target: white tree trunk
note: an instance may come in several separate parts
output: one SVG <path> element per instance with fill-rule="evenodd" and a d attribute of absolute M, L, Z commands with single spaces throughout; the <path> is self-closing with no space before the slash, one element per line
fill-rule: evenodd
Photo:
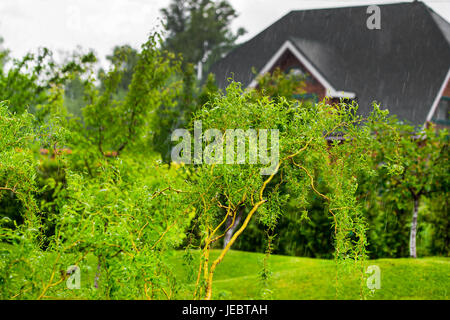
<path fill-rule="evenodd" d="M 419 203 L 419 197 L 414 198 L 414 204 L 412 220 L 411 226 L 410 237 L 410 256 L 417 259 L 416 246 L 417 224 L 418 213 Z"/>
<path fill-rule="evenodd" d="M 234 224 L 226 233 L 224 237 L 224 243 L 223 247 L 225 248 L 226 246 L 229 242 L 234 233 L 234 232 L 239 224 L 243 214 L 243 210 L 239 210 L 235 219 Z M 228 225 L 231 224 L 231 218 Z"/>

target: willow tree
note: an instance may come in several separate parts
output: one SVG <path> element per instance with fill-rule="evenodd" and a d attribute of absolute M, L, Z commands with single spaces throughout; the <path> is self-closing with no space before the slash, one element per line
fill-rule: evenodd
<path fill-rule="evenodd" d="M 372 175 L 377 173 L 372 169 L 373 151 L 377 142 L 370 127 L 375 123 L 383 122 L 386 113 L 376 108 L 368 118 L 357 116 L 357 104 L 345 104 L 329 105 L 324 101 L 318 104 L 303 106 L 283 98 L 272 100 L 268 97 L 255 97 L 254 93 L 242 91 L 239 84 L 231 83 L 225 95 L 217 95 L 195 116 L 197 126 L 201 123 L 203 136 L 194 133 L 197 144 L 192 162 L 199 167 L 191 181 L 191 193 L 195 197 L 198 216 L 196 220 L 201 232 L 201 258 L 198 265 L 197 286 L 194 297 L 212 298 L 212 288 L 214 272 L 238 237 L 243 233 L 251 220 L 256 218 L 269 229 L 273 229 L 282 213 L 281 208 L 287 200 L 296 201 L 300 207 L 306 207 L 310 189 L 322 198 L 332 219 L 335 251 L 334 255 L 337 266 L 346 265 L 350 262 L 359 269 L 361 278 L 361 295 L 363 289 L 366 236 L 366 226 L 354 194 L 358 186 L 356 177 L 361 171 Z M 245 217 L 217 258 L 210 262 L 210 250 L 236 222 L 236 215 L 241 211 L 245 211 Z M 246 138 L 233 140 L 227 136 L 226 129 L 241 129 Z M 324 179 L 329 191 L 324 195 L 317 189 L 317 177 Z M 287 193 L 279 192 L 282 185 L 287 189 Z M 255 159 L 255 147 L 260 155 Z M 340 275 L 336 272 L 336 285 Z M 225 224 L 230 217 L 233 223 Z M 263 129 L 272 130 L 270 134 Z M 256 129 L 257 135 L 251 134 Z M 199 148 L 200 141 L 203 148 Z"/>

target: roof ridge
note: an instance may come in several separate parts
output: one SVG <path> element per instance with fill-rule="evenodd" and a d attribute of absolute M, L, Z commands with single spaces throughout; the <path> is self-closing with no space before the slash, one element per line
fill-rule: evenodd
<path fill-rule="evenodd" d="M 445 19 L 444 17 L 437 13 L 434 9 L 430 7 L 425 3 L 421 1 L 416 1 L 412 3 L 418 3 L 422 5 L 429 11 L 434 14 L 438 16 L 448 24 L 450 25 L 450 22 Z"/>
<path fill-rule="evenodd" d="M 255 38 L 259 36 L 272 27 L 276 24 L 287 18 L 288 16 L 300 13 L 301 12 L 317 11 L 328 10 L 334 10 L 354 8 L 369 7 L 367 6 L 371 6 L 367 4 L 365 5 L 357 5 L 342 7 L 334 7 L 318 8 L 291 10 L 286 13 L 279 18 L 275 21 L 263 29 L 251 38 L 243 42 L 237 44 L 238 47 L 249 42 Z M 383 6 L 391 6 L 404 5 L 421 4 L 425 4 L 421 1 L 416 0 L 413 2 L 404 2 L 406 1 L 400 2 L 387 3 L 377 4 L 372 4 L 372 5 Z M 429 8 L 426 5 L 424 6 Z M 394 1 L 396 0 L 391 0 Z"/>
<path fill-rule="evenodd" d="M 425 4 L 421 2 L 420 2 L 423 6 L 429 15 L 429 16 L 432 20 L 434 25 L 438 30 L 442 37 L 447 40 L 448 45 L 450 48 L 450 22 L 440 15 L 430 7 Z M 441 27 L 448 28 L 447 33 Z M 439 18 L 439 21 L 435 20 Z"/>
<path fill-rule="evenodd" d="M 391 3 L 386 3 L 376 4 L 378 3 L 369 4 L 361 5 L 363 4 L 354 5 L 350 5 L 342 7 L 342 6 L 333 7 L 315 8 L 303 9 L 293 10 L 289 11 L 289 13 L 298 12 L 312 11 L 331 10 L 343 9 L 356 8 L 367 7 L 372 5 L 381 6 L 405 5 L 410 5 L 418 3 L 424 4 L 423 3 L 422 1 L 406 2 L 408 1 L 398 2 L 394 2 L 396 0 L 392 0 L 393 2 Z"/>

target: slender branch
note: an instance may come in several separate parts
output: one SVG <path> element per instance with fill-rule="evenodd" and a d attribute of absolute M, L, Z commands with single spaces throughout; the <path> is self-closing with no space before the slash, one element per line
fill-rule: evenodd
<path fill-rule="evenodd" d="M 0 187 L 0 190 L 5 190 L 10 191 L 14 193 L 16 193 L 15 188 L 14 189 L 6 187 Z"/>
<path fill-rule="evenodd" d="M 294 157 L 303 151 L 306 150 L 306 149 L 313 140 L 313 138 L 311 138 L 306 144 L 306 145 L 296 152 L 295 153 L 290 155 L 283 159 L 284 160 L 290 159 Z"/>
<path fill-rule="evenodd" d="M 153 250 L 156 246 L 163 238 L 168 231 L 174 226 L 177 221 L 176 219 L 171 225 L 166 227 L 166 229 L 161 235 L 158 240 L 154 243 L 150 249 L 151 250 Z"/>
<path fill-rule="evenodd" d="M 229 242 L 222 251 L 218 258 L 212 263 L 209 273 L 207 281 L 207 286 L 205 299 L 210 301 L 212 294 L 212 283 L 215 269 L 217 266 L 223 259 L 226 254 L 239 236 L 244 231 L 247 226 L 253 215 L 258 209 L 258 208 L 268 200 L 263 200 L 263 193 L 266 187 L 274 177 L 280 166 L 281 160 L 276 167 L 273 174 L 269 176 L 269 178 L 264 181 L 263 185 L 260 190 L 259 195 L 260 200 L 256 203 L 247 216 L 242 225 L 239 229 L 231 238 Z"/>

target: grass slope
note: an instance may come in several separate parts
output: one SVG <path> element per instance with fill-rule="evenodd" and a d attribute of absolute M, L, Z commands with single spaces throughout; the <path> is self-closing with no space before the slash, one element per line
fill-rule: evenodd
<path fill-rule="evenodd" d="M 339 281 L 340 292 L 336 298 L 335 286 L 336 265 L 334 261 L 330 260 L 274 255 L 269 256 L 268 264 L 271 274 L 269 286 L 264 290 L 259 275 L 263 265 L 264 254 L 230 250 L 217 268 L 214 276 L 213 289 L 213 299 L 238 299 L 242 300 L 265 299 L 305 300 L 326 299 L 360 299 L 358 273 L 352 273 L 342 276 Z M 366 265 L 378 265 L 381 270 L 381 289 L 376 291 L 370 299 L 450 299 L 450 258 L 440 257 L 412 259 L 406 258 L 369 260 Z M 168 262 L 181 287 L 176 298 L 181 299 L 192 299 L 193 284 L 197 275 L 198 265 L 192 262 L 189 269 L 183 262 L 183 251 L 173 251 Z M 82 287 L 93 286 L 95 276 L 97 260 L 91 253 L 87 258 L 86 264 L 82 267 Z M 219 256 L 220 250 L 212 250 L 210 260 Z M 0 244 L 0 248 L 8 245 Z M 56 298 L 64 299 L 64 295 Z M 193 254 L 198 256 L 198 251 Z M 66 286 L 63 282 L 60 286 Z"/>
<path fill-rule="evenodd" d="M 336 266 L 334 260 L 328 260 L 271 255 L 268 261 L 272 273 L 269 288 L 272 294 L 264 295 L 259 273 L 262 269 L 263 254 L 235 251 L 230 251 L 216 270 L 213 286 L 213 299 L 259 299 L 263 298 L 284 299 L 360 299 L 358 275 L 353 274 L 343 275 L 339 282 L 340 292 L 336 298 L 335 282 Z M 366 265 L 378 265 L 381 270 L 381 289 L 376 291 L 370 299 L 450 299 L 450 258 L 434 257 L 428 258 L 411 259 L 407 258 L 369 260 Z M 184 278 L 189 271 L 184 268 L 180 262 L 180 252 L 173 257 L 174 271 Z M 220 251 L 212 251 L 212 259 L 218 255 Z"/>

